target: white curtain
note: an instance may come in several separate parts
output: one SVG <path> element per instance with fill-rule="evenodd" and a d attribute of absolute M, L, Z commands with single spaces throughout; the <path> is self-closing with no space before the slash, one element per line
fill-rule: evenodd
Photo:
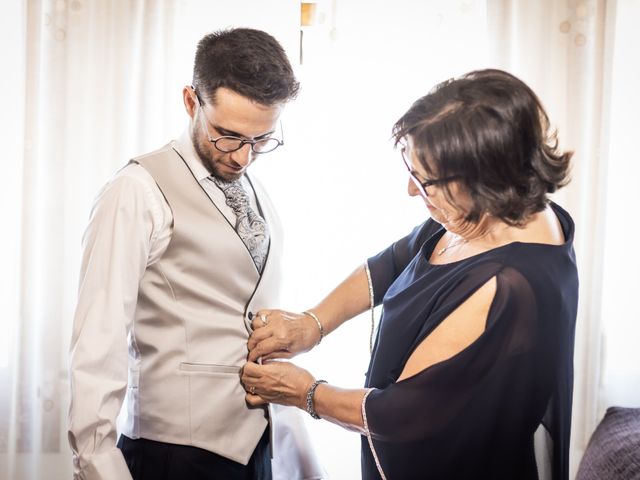
<path fill-rule="evenodd" d="M 81 237 L 88 218 L 90 206 L 99 188 L 132 156 L 160 147 L 181 132 L 188 122 L 182 106 L 181 88 L 190 83 L 193 56 L 197 40 L 206 32 L 233 25 L 250 25 L 270 31 L 298 57 L 298 2 L 138 0 L 11 0 L 4 3 L 0 23 L 2 31 L 2 143 L 8 153 L 2 161 L 4 186 L 0 191 L 4 215 L 0 253 L 2 267 L 0 338 L 0 478 L 13 480 L 62 479 L 71 478 L 71 456 L 66 437 L 66 418 L 68 406 L 67 356 L 77 285 Z"/>
<path fill-rule="evenodd" d="M 406 174 L 389 141 L 391 125 L 417 97 L 426 93 L 435 83 L 478 67 L 502 67 L 520 76 L 538 92 L 566 148 L 576 149 L 572 183 L 556 197 L 573 214 L 578 228 L 576 244 L 581 278 L 581 299 L 576 342 L 573 463 L 577 462 L 593 428 L 607 406 L 615 404 L 640 405 L 637 339 L 640 309 L 629 300 L 639 289 L 640 256 L 632 247 L 640 235 L 625 193 L 635 191 L 640 172 L 633 158 L 640 107 L 637 92 L 640 0 L 463 0 L 389 1 L 319 0 L 316 26 L 305 28 L 302 42 L 304 63 L 296 69 L 302 83 L 301 97 L 288 107 L 283 121 L 286 147 L 254 166 L 269 188 L 286 228 L 285 309 L 308 308 L 354 267 L 425 219 L 420 203 L 406 197 Z M 4 186 L 0 190 L 4 224 L 0 238 L 0 412 L 0 479 L 70 478 L 70 453 L 66 442 L 67 382 L 67 349 L 75 300 L 81 237 L 95 193 L 128 158 L 157 147 L 178 135 L 186 122 L 179 89 L 189 82 L 196 41 L 207 31 L 231 25 L 266 29 L 282 42 L 295 63 L 299 57 L 299 2 L 270 0 L 7 0 L 0 18 L 2 75 L 0 131 L 6 158 L 2 160 Z M 361 385 L 368 361 L 369 327 L 366 315 L 324 340 L 319 349 L 298 359 L 317 376 L 346 387 Z M 359 437 L 325 423 L 307 421 L 331 478 L 350 479 L 359 477 Z"/>
<path fill-rule="evenodd" d="M 591 434 L 607 407 L 615 405 L 640 407 L 640 356 L 636 347 L 640 332 L 640 309 L 633 299 L 640 287 L 637 272 L 640 267 L 640 252 L 620 245 L 620 238 L 637 238 L 640 230 L 626 199 L 634 189 L 640 170 L 632 158 L 639 129 L 636 118 L 640 102 L 637 92 L 640 61 L 636 51 L 640 41 L 637 25 L 640 18 L 640 2 L 633 0 L 560 1 L 556 0 L 531 1 L 489 0 L 488 26 L 493 63 L 522 77 L 541 97 L 559 131 L 562 146 L 575 151 L 571 184 L 557 195 L 558 200 L 571 212 L 576 222 L 576 247 L 581 285 L 576 337 L 574 394 L 571 462 L 574 473 Z"/>
<path fill-rule="evenodd" d="M 602 339 L 601 300 L 604 243 L 603 230 L 605 215 L 607 156 L 602 154 L 608 142 L 607 108 L 611 70 L 608 62 L 613 48 L 609 37 L 615 13 L 615 2 L 596 1 L 586 2 L 548 0 L 532 2 L 522 1 L 496 0 L 490 2 L 488 29 L 490 33 L 495 64 L 520 76 L 538 93 L 547 108 L 551 119 L 558 128 L 562 147 L 575 150 L 571 184 L 558 194 L 558 201 L 572 213 L 577 226 L 575 245 L 578 259 L 581 287 L 576 337 L 572 461 L 573 471 L 597 420 L 598 381 L 601 364 L 601 343 Z"/>
<path fill-rule="evenodd" d="M 640 0 L 618 0 L 613 38 L 614 52 L 610 59 L 611 71 L 609 109 L 608 119 L 609 145 L 605 152 L 608 172 L 606 182 L 606 218 L 602 231 L 605 243 L 603 258 L 602 320 L 604 337 L 603 350 L 602 380 L 599 390 L 598 418 L 606 407 L 613 405 L 640 408 L 640 350 L 637 343 L 640 338 L 640 303 L 636 300 L 640 287 L 640 254 L 635 246 L 635 239 L 640 238 L 640 224 L 635 217 L 635 197 L 640 177 L 640 164 L 635 153 L 640 132 L 640 124 L 637 117 L 640 110 L 640 94 L 637 89 L 640 84 L 640 58 L 636 52 L 640 43 L 640 33 L 638 29 L 640 18 Z"/>
<path fill-rule="evenodd" d="M 3 249 L 4 260 L 18 273 L 11 280 L 10 291 L 14 296 L 2 300 L 9 309 L 3 346 L 9 361 L 2 371 L 4 417 L 8 424 L 0 432 L 2 440 L 2 474 L 12 478 L 70 478 L 70 458 L 66 438 L 66 411 L 68 407 L 67 350 L 76 289 L 80 238 L 92 197 L 116 166 L 167 127 L 164 85 L 146 81 L 151 77 L 163 78 L 163 48 L 173 32 L 157 20 L 173 17 L 170 5 L 159 2 L 134 2 L 31 1 L 12 3 L 14 16 L 4 18 L 10 31 L 17 31 L 12 44 L 22 55 L 11 68 L 24 73 L 11 89 L 2 91 L 18 107 L 19 121 L 12 125 L 13 156 L 8 163 L 14 174 L 8 188 L 12 198 L 2 199 L 5 207 L 22 213 L 3 234 L 9 237 L 10 250 Z M 137 128 L 143 118 L 152 124 Z"/>
<path fill-rule="evenodd" d="M 285 231 L 285 308 L 299 311 L 311 307 L 353 269 L 428 218 L 423 205 L 407 195 L 407 176 L 399 153 L 393 150 L 390 138 L 392 125 L 411 104 L 438 82 L 486 64 L 485 1 L 415 0 L 369 0 L 365 2 L 349 0 L 318 1 L 317 25 L 303 29 L 303 60 L 299 73 L 302 87 L 300 97 L 289 108 L 285 125 L 286 146 L 282 162 L 276 167 L 263 161 L 255 166 L 271 185 L 270 193 L 279 208 Z M 362 386 L 369 359 L 370 320 L 367 313 L 341 327 L 336 333 L 327 337 L 318 348 L 295 360 L 317 376 L 345 388 Z M 334 480 L 360 479 L 360 437 L 333 425 L 308 419 L 307 424 L 320 457 Z"/>

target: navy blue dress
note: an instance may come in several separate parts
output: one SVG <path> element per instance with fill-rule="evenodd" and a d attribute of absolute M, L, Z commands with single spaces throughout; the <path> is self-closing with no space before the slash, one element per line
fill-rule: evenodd
<path fill-rule="evenodd" d="M 572 402 L 574 333 L 578 298 L 578 278 L 573 247 L 574 223 L 566 211 L 552 203 L 552 207 L 561 224 L 567 242 L 560 246 L 515 242 L 450 264 L 434 265 L 429 263 L 434 247 L 446 230 L 431 219 L 368 261 L 376 304 L 383 304 L 383 313 L 365 385 L 373 389 L 366 400 L 365 407 L 372 444 L 386 479 L 538 479 L 538 468 L 545 462 L 554 480 L 568 478 L 568 458 Z M 486 330 L 475 342 L 451 358 L 431 366 L 413 376 L 398 382 L 398 378 L 412 352 L 449 314 L 492 277 L 497 280 L 497 289 L 488 316 Z M 362 472 L 365 479 L 381 478 L 367 436 L 362 436 Z M 534 432 L 540 428 L 538 434 L 546 439 L 546 448 L 534 448 Z"/>

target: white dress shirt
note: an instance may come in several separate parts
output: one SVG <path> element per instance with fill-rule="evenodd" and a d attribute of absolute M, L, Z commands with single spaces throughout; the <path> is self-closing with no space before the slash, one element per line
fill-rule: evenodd
<path fill-rule="evenodd" d="M 99 193 L 92 209 L 89 223 L 83 238 L 83 252 L 78 299 L 71 345 L 71 405 L 69 415 L 69 439 L 74 455 L 74 478 L 93 479 L 130 478 L 123 456 L 116 446 L 117 438 L 116 419 L 121 408 L 127 385 L 128 362 L 140 357 L 135 344 L 128 335 L 135 313 L 139 283 L 147 267 L 160 259 L 166 250 L 171 238 L 173 218 L 170 208 L 151 175 L 141 165 L 131 164 L 121 169 Z M 206 192 L 234 226 L 235 216 L 231 208 L 226 205 L 223 192 L 213 183 L 195 151 L 187 129 L 175 143 L 177 148 Z M 253 208 L 257 210 L 255 194 L 244 176 L 243 182 Z M 100 397 L 99 405 L 88 401 Z"/>

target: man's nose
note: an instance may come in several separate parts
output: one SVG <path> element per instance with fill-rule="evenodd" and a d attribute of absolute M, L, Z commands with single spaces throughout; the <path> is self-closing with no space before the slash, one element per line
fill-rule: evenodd
<path fill-rule="evenodd" d="M 251 162 L 252 154 L 252 149 L 250 144 L 244 144 L 242 147 L 231 154 L 231 159 L 236 163 L 241 166 L 247 166 Z"/>

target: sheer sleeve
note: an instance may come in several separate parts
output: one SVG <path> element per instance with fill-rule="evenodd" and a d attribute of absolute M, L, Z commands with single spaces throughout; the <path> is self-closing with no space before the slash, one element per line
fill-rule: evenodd
<path fill-rule="evenodd" d="M 453 357 L 430 367 L 413 376 L 381 389 L 374 389 L 368 396 L 365 407 L 370 435 L 375 440 L 387 442 L 416 442 L 447 438 L 447 430 L 462 443 L 484 441 L 488 438 L 509 438 L 510 425 L 522 426 L 522 415 L 530 415 L 532 419 L 541 418 L 549 395 L 549 385 L 544 378 L 538 378 L 537 365 L 545 360 L 537 347 L 536 316 L 537 307 L 535 298 L 527 280 L 514 269 L 505 269 L 496 274 L 497 290 L 488 317 L 486 330 L 476 341 Z M 444 447 L 450 455 L 452 445 Z M 532 433 L 536 426 L 531 424 Z"/>
<path fill-rule="evenodd" d="M 418 253 L 423 244 L 439 227 L 433 220 L 429 219 L 424 223 L 416 227 L 410 234 L 395 242 L 387 248 L 376 255 L 368 259 L 367 262 L 370 272 L 374 295 L 374 302 L 376 306 L 380 304 L 388 288 Z"/>

